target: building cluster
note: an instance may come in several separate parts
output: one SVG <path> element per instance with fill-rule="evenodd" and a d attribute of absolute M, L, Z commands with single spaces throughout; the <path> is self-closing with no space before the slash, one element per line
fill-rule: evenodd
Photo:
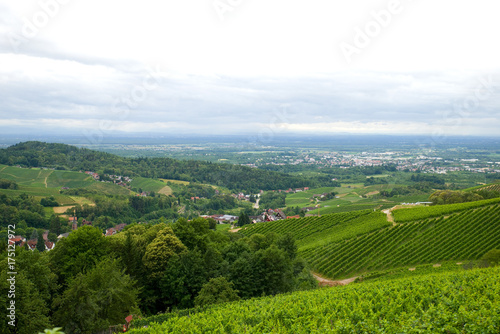
<path fill-rule="evenodd" d="M 298 188 L 294 189 L 290 188 L 286 190 L 283 190 L 279 189 L 278 192 L 291 193 L 296 193 L 305 191 L 309 190 L 309 187 L 305 187 L 303 188 Z"/>
<path fill-rule="evenodd" d="M 94 180 L 99 180 L 100 178 L 100 177 L 97 173 L 89 171 L 85 171 L 84 173 L 93 177 Z"/>
<path fill-rule="evenodd" d="M 37 239 L 25 240 L 27 239 L 19 235 L 14 236 L 14 238 L 10 239 L 16 246 L 23 247 L 27 245 L 28 249 L 32 250 L 33 251 L 35 250 L 38 244 L 38 242 L 43 242 L 44 244 L 45 250 L 51 250 L 55 247 L 55 243 L 48 240 L 48 235 L 49 231 L 48 230 L 43 233 L 42 238 L 41 240 Z"/>
<path fill-rule="evenodd" d="M 130 183 L 133 179 L 126 176 L 117 175 L 109 174 L 104 174 L 102 178 L 99 174 L 91 171 L 85 171 L 84 173 L 93 177 L 93 179 L 99 181 L 109 183 L 113 182 L 115 184 L 128 188 Z M 82 172 L 84 171 L 79 171 Z"/>
<path fill-rule="evenodd" d="M 336 152 L 310 152 L 298 153 L 294 155 L 279 155 L 271 157 L 265 157 L 257 159 L 254 163 L 243 165 L 254 167 L 258 167 L 268 165 L 313 165 L 319 168 L 326 167 L 353 168 L 351 167 L 368 167 L 390 165 L 396 166 L 397 170 L 407 170 L 411 172 L 422 171 L 430 173 L 435 173 L 444 174 L 448 172 L 465 171 L 480 173 L 498 172 L 499 168 L 500 162 L 489 162 L 479 159 L 459 159 L 451 158 L 445 159 L 444 157 L 424 155 L 420 152 L 414 151 L 398 151 L 396 152 L 389 151 L 385 152 L 358 152 L 354 153 Z"/>

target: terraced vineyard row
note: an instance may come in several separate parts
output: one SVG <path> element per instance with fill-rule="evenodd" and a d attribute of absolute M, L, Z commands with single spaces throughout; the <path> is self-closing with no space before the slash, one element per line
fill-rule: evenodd
<path fill-rule="evenodd" d="M 310 235 L 297 241 L 298 247 L 315 247 L 329 243 L 341 241 L 347 239 L 385 227 L 393 225 L 387 219 L 386 214 L 379 211 L 372 212 L 367 215 L 363 215 L 347 221 L 342 222 L 327 229 Z"/>
<path fill-rule="evenodd" d="M 440 205 L 425 207 L 405 208 L 394 210 L 392 213 L 396 222 L 406 222 L 419 220 L 434 217 L 436 217 L 452 213 L 469 209 L 476 208 L 489 205 L 500 202 L 500 198 L 494 198 L 485 200 L 455 204 Z"/>
<path fill-rule="evenodd" d="M 256 233 L 265 234 L 272 232 L 279 234 L 288 233 L 288 232 L 292 233 L 297 240 L 299 240 L 316 233 L 323 231 L 341 223 L 348 221 L 361 216 L 369 214 L 372 210 L 363 210 L 361 211 L 349 212 L 326 215 L 319 217 L 314 216 L 297 219 L 289 219 L 260 223 L 246 226 L 238 232 L 244 235 L 249 236 Z"/>
<path fill-rule="evenodd" d="M 426 275 L 418 277 L 388 281 L 367 283 L 288 294 L 217 305 L 201 310 L 194 309 L 154 316 L 148 319 L 133 320 L 131 333 L 163 334 L 170 333 L 363 333 L 500 333 L 500 267 L 451 273 Z"/>
<path fill-rule="evenodd" d="M 496 184 L 495 184 L 482 188 L 481 190 L 495 191 L 500 192 L 500 183 Z"/>
<path fill-rule="evenodd" d="M 308 261 L 314 271 L 333 278 L 349 277 L 366 271 L 428 263 L 446 260 L 459 260 L 478 259 L 489 250 L 500 247 L 500 205 L 471 209 L 452 216 L 448 218 L 443 217 L 383 228 L 375 232 L 363 234 L 362 236 L 339 242 L 331 243 L 315 247 L 299 248 L 299 254 Z"/>

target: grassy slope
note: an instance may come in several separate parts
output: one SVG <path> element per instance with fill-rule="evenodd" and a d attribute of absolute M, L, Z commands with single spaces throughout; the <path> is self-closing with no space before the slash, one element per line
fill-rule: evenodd
<path fill-rule="evenodd" d="M 415 202 L 428 200 L 429 194 L 402 196 L 391 198 L 374 198 L 380 191 L 392 189 L 395 185 L 385 184 L 366 186 L 360 184 L 343 184 L 340 188 L 329 187 L 312 189 L 307 191 L 286 195 L 286 207 L 310 207 L 320 203 L 320 208 L 307 212 L 312 215 L 319 214 L 327 214 L 377 208 L 389 208 L 404 202 Z M 332 191 L 336 192 L 338 198 L 325 201 L 311 201 L 313 194 L 320 194 Z"/>
<path fill-rule="evenodd" d="M 132 322 L 136 328 L 131 333 L 294 333 L 420 333 L 448 332 L 453 333 L 498 333 L 500 329 L 500 267 L 459 272 L 426 275 L 418 277 L 379 282 L 373 282 L 273 296 L 211 306 L 204 310 L 191 310 L 163 315 L 154 316 L 150 318 Z"/>
<path fill-rule="evenodd" d="M 135 177 L 131 183 L 130 186 L 133 188 L 137 188 L 137 189 L 141 188 L 144 191 L 151 191 L 158 192 L 162 189 L 166 187 L 167 187 L 166 183 L 160 180 L 158 180 L 147 178 L 139 177 Z"/>
<path fill-rule="evenodd" d="M 296 238 L 300 254 L 309 262 L 313 270 L 327 277 L 338 278 L 350 277 L 372 271 L 431 263 L 447 260 L 475 260 L 492 248 L 500 248 L 500 207 L 497 203 L 498 199 L 463 204 L 459 209 L 455 206 L 438 206 L 396 210 L 396 218 L 399 212 L 416 212 L 420 214 L 414 223 L 389 223 L 386 216 L 378 211 L 355 217 L 356 212 L 309 217 L 250 225 L 239 232 L 244 235 L 291 232 Z M 455 211 L 460 212 L 449 216 L 445 216 Z M 441 218 L 426 219 L 437 215 Z"/>
<path fill-rule="evenodd" d="M 67 171 L 45 170 L 37 168 L 22 168 L 0 165 L 0 178 L 8 179 L 14 181 L 19 185 L 19 189 L 15 190 L 5 189 L 0 189 L 0 194 L 6 194 L 12 196 L 24 193 L 33 196 L 37 199 L 50 196 L 54 196 L 60 205 L 70 205 L 75 204 L 75 200 L 69 196 L 59 194 L 59 190 L 63 187 L 76 188 L 84 188 L 96 190 L 106 194 L 118 194 L 127 195 L 131 193 L 128 189 L 109 183 L 94 181 L 91 177 L 86 174 L 72 171 Z"/>
<path fill-rule="evenodd" d="M 318 247 L 303 247 L 298 251 L 310 264 L 312 268 L 326 276 L 335 278 L 350 277 L 377 270 L 406 266 L 410 267 L 418 264 L 435 263 L 446 260 L 476 260 L 488 251 L 495 248 L 500 248 L 500 205 L 495 205 L 478 209 L 470 209 L 444 218 L 428 219 L 411 223 L 398 224 L 358 236 L 349 240 L 334 242 Z"/>

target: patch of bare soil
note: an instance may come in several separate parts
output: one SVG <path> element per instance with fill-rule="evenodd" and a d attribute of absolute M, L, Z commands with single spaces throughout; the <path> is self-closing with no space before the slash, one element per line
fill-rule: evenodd
<path fill-rule="evenodd" d="M 57 214 L 62 214 L 64 213 L 69 209 L 74 207 L 74 205 L 70 206 L 65 206 L 53 207 L 54 212 Z"/>
<path fill-rule="evenodd" d="M 347 279 L 341 280 L 330 280 L 322 277 L 317 274 L 313 273 L 312 273 L 314 277 L 318 282 L 320 287 L 321 286 L 339 286 L 346 285 L 355 281 L 359 276 L 353 277 Z"/>
<path fill-rule="evenodd" d="M 229 232 L 233 232 L 234 233 L 239 231 L 240 229 L 241 231 L 241 228 L 237 228 L 235 229 L 230 229 Z"/>
<path fill-rule="evenodd" d="M 388 222 L 394 223 L 392 224 L 395 225 L 394 217 L 393 217 L 391 212 L 393 208 L 384 210 L 381 211 L 387 215 L 387 218 Z"/>
<path fill-rule="evenodd" d="M 433 266 L 434 268 L 441 267 L 441 264 L 434 264 Z"/>
<path fill-rule="evenodd" d="M 381 193 L 378 191 L 371 191 L 373 192 L 366 193 L 365 196 L 370 196 L 375 195 Z"/>
<path fill-rule="evenodd" d="M 409 267 L 409 271 L 414 271 L 417 269 L 414 267 L 410 268 Z"/>
<path fill-rule="evenodd" d="M 158 193 L 163 194 L 168 196 L 169 195 L 173 194 L 173 193 L 172 189 L 168 186 L 166 186 L 164 187 L 158 191 Z"/>

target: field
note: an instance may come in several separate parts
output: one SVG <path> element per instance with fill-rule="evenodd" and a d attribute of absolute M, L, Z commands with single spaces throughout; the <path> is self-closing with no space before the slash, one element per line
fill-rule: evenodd
<path fill-rule="evenodd" d="M 442 217 L 387 227 L 346 240 L 319 246 L 314 245 L 302 247 L 299 252 L 310 264 L 314 270 L 326 276 L 334 278 L 351 277 L 370 271 L 405 266 L 411 267 L 418 264 L 425 264 L 448 260 L 476 260 L 490 250 L 496 248 L 500 248 L 500 206 L 497 205 L 474 210 L 470 209 L 446 218 Z"/>
<path fill-rule="evenodd" d="M 105 194 L 116 194 L 127 195 L 131 193 L 128 189 L 109 183 L 94 181 L 91 176 L 86 174 L 72 171 L 63 171 L 35 168 L 22 168 L 0 165 L 0 178 L 6 179 L 14 181 L 19 185 L 19 189 L 15 190 L 7 189 L 0 189 L 0 194 L 4 194 L 13 196 L 25 193 L 39 200 L 45 197 L 53 196 L 58 203 L 63 206 L 78 204 L 92 204 L 92 202 L 82 198 L 68 196 L 60 193 L 61 187 L 76 188 L 83 188 L 95 190 Z"/>
<path fill-rule="evenodd" d="M 373 271 L 435 263 L 442 261 L 476 260 L 489 250 L 500 246 L 500 198 L 481 201 L 450 205 L 411 208 L 394 210 L 395 222 L 389 221 L 387 215 L 379 211 L 368 210 L 329 214 L 319 217 L 315 216 L 255 224 L 244 227 L 238 233 L 247 236 L 257 233 L 264 234 L 273 232 L 279 234 L 292 233 L 299 247 L 299 253 L 310 265 L 312 270 L 324 276 L 336 279 L 352 277 Z"/>
<path fill-rule="evenodd" d="M 490 205 L 496 203 L 500 203 L 500 198 L 494 198 L 492 199 L 484 200 L 480 201 L 455 204 L 439 205 L 427 207 L 428 206 L 419 206 L 412 208 L 403 208 L 391 211 L 396 222 L 405 222 L 440 216 L 443 215 L 455 212 L 462 211 L 467 209 Z"/>
<path fill-rule="evenodd" d="M 378 195 L 380 191 L 392 189 L 395 185 L 385 184 L 366 186 L 360 183 L 353 184 L 344 184 L 340 187 L 330 187 L 311 189 L 307 191 L 290 194 L 286 196 L 286 207 L 311 207 L 319 204 L 320 208 L 308 212 L 308 214 L 314 215 L 321 214 L 327 214 L 369 209 L 382 209 L 389 208 L 404 202 L 415 202 L 428 200 L 429 194 L 402 196 L 391 198 L 382 198 L 374 197 L 374 195 Z M 320 201 L 312 198 L 314 194 L 320 194 L 332 192 L 337 193 L 336 198 L 324 201 Z"/>
<path fill-rule="evenodd" d="M 493 268 L 427 275 L 410 278 L 350 285 L 248 300 L 212 306 L 204 309 L 185 310 L 133 321 L 133 329 L 130 333 L 294 333 L 443 333 L 498 333 L 500 328 L 500 268 Z"/>
<path fill-rule="evenodd" d="M 150 178 L 135 177 L 131 183 L 132 184 L 130 184 L 132 188 L 142 189 L 144 191 L 151 192 L 151 191 L 164 194 L 167 195 L 172 194 L 172 189 L 168 186 L 167 186 L 165 182 L 161 180 L 150 179 Z"/>

